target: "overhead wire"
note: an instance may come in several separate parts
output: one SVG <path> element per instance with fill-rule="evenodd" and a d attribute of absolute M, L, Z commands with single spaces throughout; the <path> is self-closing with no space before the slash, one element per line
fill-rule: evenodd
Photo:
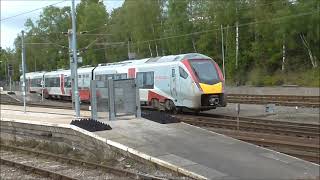
<path fill-rule="evenodd" d="M 34 12 L 39 10 L 43 10 L 42 9 L 47 7 L 56 5 L 67 1 L 68 0 L 64 0 L 59 2 L 58 2 L 48 5 L 38 8 L 28 11 L 24 12 L 11 16 L 1 19 L 0 21 L 5 21 L 9 19 L 10 19 L 23 15 Z"/>

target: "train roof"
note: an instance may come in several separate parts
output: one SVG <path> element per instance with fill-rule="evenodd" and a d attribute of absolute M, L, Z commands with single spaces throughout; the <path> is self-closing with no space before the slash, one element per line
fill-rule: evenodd
<path fill-rule="evenodd" d="M 97 68 L 96 67 L 96 71 L 108 69 L 112 69 L 120 67 L 129 66 L 133 66 L 149 64 L 154 63 L 164 63 L 175 62 L 179 62 L 185 59 L 211 59 L 211 58 L 202 54 L 196 53 L 187 53 L 189 54 L 172 55 L 157 57 L 146 58 L 137 60 L 129 60 L 118 62 L 113 63 L 99 64 Z"/>
<path fill-rule="evenodd" d="M 46 76 L 53 76 L 61 74 L 70 74 L 71 73 L 70 70 L 69 70 L 59 69 L 61 70 L 51 71 L 44 74 Z"/>
<path fill-rule="evenodd" d="M 197 53 L 189 53 L 187 54 L 171 55 L 158 57 L 144 58 L 145 59 L 128 60 L 119 62 L 100 64 L 96 67 L 95 71 L 95 72 L 99 74 L 101 70 L 101 72 L 110 71 L 109 73 L 116 73 L 116 69 L 120 67 L 136 66 L 143 65 L 152 64 L 154 65 L 158 63 L 162 63 L 179 62 L 186 59 L 211 59 L 211 58 L 205 55 Z M 69 70 L 65 70 L 61 69 L 62 70 L 58 70 L 49 72 L 34 72 L 28 73 L 28 77 L 31 76 L 35 76 L 43 74 L 46 76 L 53 76 L 59 74 L 70 74 L 70 68 Z M 78 74 L 87 73 L 92 72 L 92 71 L 95 67 L 91 67 L 86 66 L 78 68 Z"/>
<path fill-rule="evenodd" d="M 80 72 L 80 74 L 85 73 L 91 73 L 94 68 L 95 67 L 81 67 L 80 69 L 79 67 L 77 71 L 79 75 Z"/>
<path fill-rule="evenodd" d="M 32 72 L 26 73 L 26 77 L 35 77 L 44 76 L 42 75 L 47 72 L 43 71 L 40 71 L 38 72 Z M 21 74 L 20 78 L 22 76 Z"/>

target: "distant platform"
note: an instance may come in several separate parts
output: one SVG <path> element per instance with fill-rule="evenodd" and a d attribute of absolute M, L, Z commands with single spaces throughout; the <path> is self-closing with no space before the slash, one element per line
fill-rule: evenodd
<path fill-rule="evenodd" d="M 246 104 L 241 104 L 240 107 L 240 116 L 246 117 L 250 117 L 254 118 L 274 120 L 283 121 L 306 123 L 320 124 L 320 109 L 318 108 L 293 107 L 283 106 L 275 106 L 274 108 L 274 112 L 266 112 L 266 105 Z M 225 115 L 232 116 L 237 116 L 237 104 L 235 103 L 228 103 L 227 107 L 219 108 L 203 112 L 205 113 Z"/>
<path fill-rule="evenodd" d="M 226 89 L 227 94 L 243 94 L 262 95 L 287 95 L 306 96 L 320 96 L 320 94 L 319 87 L 306 87 L 292 86 L 294 85 L 288 86 L 289 85 L 285 86 L 266 87 L 262 87 L 241 86 L 233 87 L 235 86 L 227 86 Z"/>

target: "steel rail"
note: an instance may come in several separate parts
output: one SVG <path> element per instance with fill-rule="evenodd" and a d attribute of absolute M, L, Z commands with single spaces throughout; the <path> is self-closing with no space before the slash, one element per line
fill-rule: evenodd
<path fill-rule="evenodd" d="M 41 175 L 45 177 L 50 177 L 54 179 L 65 180 L 78 180 L 76 179 L 65 175 L 59 174 L 59 173 L 48 170 L 38 167 L 25 164 L 17 162 L 10 160 L 5 159 L 1 157 L 0 158 L 1 164 L 5 164 L 10 166 L 19 168 L 25 171 L 29 171 L 34 173 L 37 174 Z"/>
<path fill-rule="evenodd" d="M 316 107 L 320 107 L 320 96 L 306 96 L 286 95 L 264 95 L 244 94 L 228 94 L 227 96 L 228 102 L 233 103 L 255 104 L 263 104 L 270 103 L 278 105 L 291 106 Z"/>
<path fill-rule="evenodd" d="M 38 151 L 24 147 L 23 148 L 4 144 L 0 144 L 0 147 L 13 150 L 19 151 L 23 151 L 27 153 L 34 154 L 54 159 L 57 161 L 60 161 L 65 162 L 71 164 L 84 165 L 84 166 L 103 169 L 105 172 L 110 173 L 121 176 L 136 178 L 141 179 L 143 179 L 162 180 L 163 178 L 158 177 L 154 176 L 131 172 L 126 170 L 119 169 L 112 167 L 91 162 L 75 159 L 54 154 L 40 151 Z"/>
<path fill-rule="evenodd" d="M 186 123 L 202 127 L 210 127 L 221 128 L 232 129 L 237 130 L 235 129 L 239 128 L 239 130 L 244 130 L 258 132 L 268 133 L 275 134 L 273 133 L 287 135 L 287 136 L 302 137 L 316 139 L 320 139 L 320 134 L 319 129 L 315 124 L 314 127 L 302 126 L 297 125 L 293 125 L 290 122 L 290 125 L 282 124 L 277 124 L 265 123 L 263 119 L 259 122 L 249 122 L 240 119 L 238 124 L 237 120 L 220 118 L 190 116 L 182 115 L 176 115 L 177 118 Z"/>
<path fill-rule="evenodd" d="M 274 124 L 286 125 L 299 126 L 308 127 L 320 129 L 320 124 L 310 123 L 293 122 L 289 121 L 269 120 L 271 119 L 259 119 L 255 118 L 247 117 L 240 116 L 239 118 L 241 121 L 254 122 L 260 122 Z M 197 116 L 213 118 L 221 118 L 235 120 L 238 118 L 235 116 L 223 115 L 217 114 L 201 113 Z"/>

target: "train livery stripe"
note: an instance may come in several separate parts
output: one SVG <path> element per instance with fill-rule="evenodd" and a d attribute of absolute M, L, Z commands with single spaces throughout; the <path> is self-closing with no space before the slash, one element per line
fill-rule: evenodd
<path fill-rule="evenodd" d="M 89 101 L 90 99 L 90 92 L 89 88 L 86 88 L 79 90 L 80 100 L 83 101 Z"/>
<path fill-rule="evenodd" d="M 64 96 L 65 93 L 64 86 L 64 75 L 62 74 L 60 74 L 60 86 L 61 92 Z"/>
<path fill-rule="evenodd" d="M 161 95 L 150 90 L 148 92 L 148 99 L 149 103 L 152 99 L 156 99 L 160 101 L 158 102 L 163 102 L 167 99 L 169 98 L 166 97 Z"/>
<path fill-rule="evenodd" d="M 193 72 L 193 71 L 188 60 L 189 59 L 186 59 L 181 62 L 185 65 L 185 66 L 189 72 L 191 76 L 193 81 L 197 83 L 199 82 L 198 79 Z"/>
<path fill-rule="evenodd" d="M 196 77 L 194 73 L 188 60 L 189 59 L 186 59 L 181 62 L 184 64 L 192 78 L 192 79 L 195 83 L 197 87 L 198 87 L 200 91 L 203 91 L 201 86 L 200 86 L 198 78 Z"/>
<path fill-rule="evenodd" d="M 218 73 L 219 77 L 221 81 L 224 81 L 224 77 L 222 71 L 221 73 L 221 69 L 220 69 L 218 64 L 215 62 L 214 63 L 215 67 Z"/>
<path fill-rule="evenodd" d="M 129 68 L 128 71 L 128 78 L 135 78 L 135 68 Z"/>

